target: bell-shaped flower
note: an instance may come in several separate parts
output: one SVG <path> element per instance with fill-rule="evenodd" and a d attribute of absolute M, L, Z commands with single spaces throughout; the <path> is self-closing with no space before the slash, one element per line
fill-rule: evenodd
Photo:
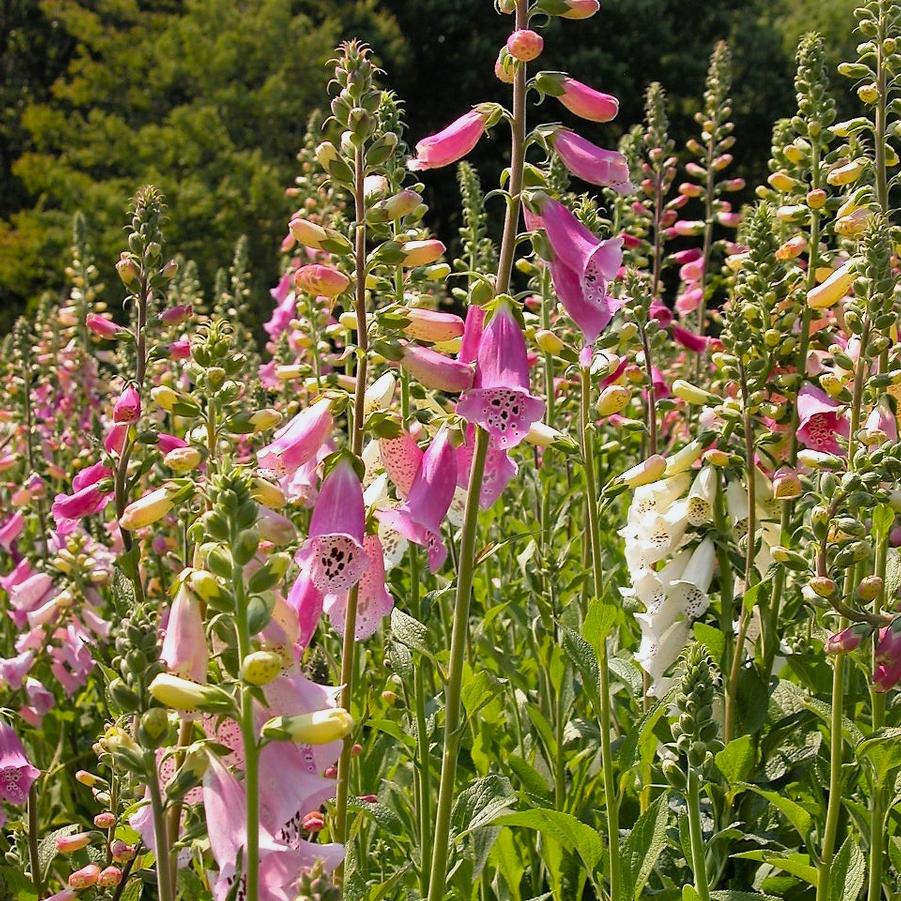
<path fill-rule="evenodd" d="M 185 576 L 180 582 L 169 611 L 160 657 L 170 672 L 187 679 L 200 683 L 206 682 L 209 653 L 200 601 L 191 589 Z"/>
<path fill-rule="evenodd" d="M 457 481 L 457 468 L 455 452 L 448 429 L 442 428 L 432 442 L 424 455 L 406 501 L 398 507 L 377 512 L 378 519 L 393 527 L 408 540 L 428 548 L 429 563 L 432 573 L 441 567 L 448 552 L 441 537 L 441 526 L 454 495 Z"/>
<path fill-rule="evenodd" d="M 5 550 L 10 551 L 13 543 L 22 533 L 25 527 L 25 520 L 21 511 L 16 511 L 13 515 L 0 525 L 0 544 Z"/>
<path fill-rule="evenodd" d="M 619 103 L 616 97 L 596 90 L 562 73 L 556 72 L 541 72 L 536 77 L 535 82 L 538 89 L 542 92 L 553 96 L 572 113 L 589 121 L 604 123 L 613 120 L 618 113 Z"/>
<path fill-rule="evenodd" d="M 469 422 L 487 429 L 493 446 L 504 449 L 516 446 L 525 438 L 532 423 L 543 416 L 545 408 L 543 400 L 531 394 L 526 346 L 521 327 L 512 310 L 512 301 L 501 296 L 491 319 L 485 327 L 478 349 L 475 387 L 464 392 L 457 404 L 457 413 Z"/>
<path fill-rule="evenodd" d="M 410 433 L 406 431 L 394 438 L 381 438 L 378 442 L 379 454 L 383 468 L 396 489 L 399 497 L 405 498 L 409 495 L 420 467 L 423 456 L 423 452 Z"/>
<path fill-rule="evenodd" d="M 717 476 L 715 468 L 711 466 L 702 466 L 691 485 L 688 496 L 688 519 L 691 526 L 698 527 L 711 521 L 717 492 Z"/>
<path fill-rule="evenodd" d="M 539 199 L 540 219 L 531 218 L 531 225 L 544 228 L 553 258 L 549 264 L 553 283 L 559 299 L 567 313 L 582 332 L 587 343 L 593 343 L 610 322 L 618 304 L 608 296 L 607 285 L 617 276 L 622 260 L 622 238 L 598 239 L 562 204 L 545 196 Z"/>
<path fill-rule="evenodd" d="M 26 803 L 32 785 L 40 775 L 40 770 L 33 766 L 26 756 L 25 750 L 16 732 L 9 724 L 0 722 L 0 802 L 5 802 L 19 807 Z"/>
<path fill-rule="evenodd" d="M 798 394 L 797 407 L 799 420 L 797 434 L 800 441 L 808 448 L 822 452 L 841 455 L 846 453 L 835 437 L 849 438 L 850 428 L 847 417 L 838 412 L 839 404 L 828 396 L 823 390 L 806 382 Z"/>
<path fill-rule="evenodd" d="M 27 650 L 10 658 L 0 658 L 0 683 L 11 691 L 16 691 L 21 688 L 27 675 L 34 664 L 36 654 L 35 650 Z"/>
<path fill-rule="evenodd" d="M 356 584 L 368 567 L 369 561 L 363 547 L 365 515 L 361 483 L 349 459 L 342 457 L 335 464 L 323 481 L 312 516 L 308 538 L 296 555 L 297 562 L 309 575 L 316 588 L 323 593 L 337 593 L 346 591 Z"/>
<path fill-rule="evenodd" d="M 384 617 L 390 613 L 394 606 L 394 601 L 386 586 L 384 553 L 378 534 L 368 534 L 363 545 L 370 560 L 370 565 L 360 580 L 359 584 L 354 637 L 356 641 L 367 639 L 373 635 Z M 345 619 L 347 604 L 347 594 L 326 596 L 324 608 L 335 631 L 340 635 L 344 635 Z"/>
<path fill-rule="evenodd" d="M 626 540 L 625 555 L 630 571 L 644 568 L 663 559 L 676 550 L 683 538 L 688 524 L 687 515 L 687 500 L 678 500 L 664 513 L 653 512 L 633 523 L 629 523 L 620 533 Z"/>
<path fill-rule="evenodd" d="M 629 522 L 637 522 L 643 517 L 650 513 L 663 514 L 683 495 L 691 483 L 691 476 L 687 473 L 679 473 L 668 478 L 660 479 L 645 485 L 640 485 L 635 489 L 628 513 Z"/>
<path fill-rule="evenodd" d="M 664 677 L 679 657 L 689 637 L 690 627 L 686 620 L 676 620 L 664 631 L 660 633 L 643 630 L 642 638 L 635 659 L 646 673 L 650 676 L 652 683 L 648 694 L 653 697 L 661 697 L 667 692 L 668 680 Z"/>
<path fill-rule="evenodd" d="M 461 361 L 452 359 L 432 349 L 412 343 L 405 343 L 402 348 L 401 368 L 425 387 L 450 393 L 458 393 L 467 389 L 473 384 L 474 373 L 471 366 Z"/>
<path fill-rule="evenodd" d="M 416 157 L 408 162 L 408 167 L 414 171 L 443 167 L 458 161 L 470 153 L 484 134 L 488 117 L 484 109 L 475 108 L 464 114 L 440 132 L 420 140 L 416 146 Z"/>
<path fill-rule="evenodd" d="M 591 184 L 610 187 L 622 194 L 630 193 L 636 188 L 630 182 L 630 174 L 628 164 L 624 156 L 619 152 L 602 149 L 569 129 L 562 128 L 557 130 L 551 139 L 554 149 L 567 169 L 578 178 Z"/>
<path fill-rule="evenodd" d="M 273 441 L 258 452 L 257 457 L 260 468 L 274 473 L 279 477 L 293 474 L 302 466 L 314 458 L 330 434 L 333 426 L 330 399 L 324 398 L 299 413 L 274 434 Z"/>
<path fill-rule="evenodd" d="M 502 447 L 488 446 L 480 492 L 479 502 L 481 509 L 488 509 L 498 500 L 509 483 L 518 474 L 518 465 Z M 469 426 L 466 431 L 464 441 L 456 450 L 457 472 L 457 483 L 459 488 L 465 490 L 468 486 L 474 451 L 475 426 Z"/>
<path fill-rule="evenodd" d="M 65 520 L 71 520 L 94 514 L 103 510 L 112 498 L 114 493 L 112 489 L 112 470 L 100 461 L 80 471 L 74 478 L 72 485 L 74 492 L 70 495 L 57 494 L 52 507 L 52 514 L 57 524 Z"/>
<path fill-rule="evenodd" d="M 293 583 L 287 598 L 287 604 L 296 614 L 299 626 L 299 632 L 297 644 L 298 650 L 302 651 L 308 647 L 317 627 L 323 611 L 323 596 L 313 583 L 309 575 L 305 572 L 301 572 Z"/>
<path fill-rule="evenodd" d="M 682 614 L 691 619 L 696 619 L 705 613 L 709 605 L 708 592 L 716 564 L 716 550 L 712 538 L 706 537 L 695 549 L 679 578 L 672 581 L 669 593 L 675 600 Z"/>
<path fill-rule="evenodd" d="M 141 410 L 141 400 L 140 395 L 135 386 L 130 385 L 125 388 L 117 399 L 114 405 L 113 418 L 116 423 L 131 423 L 135 421 L 139 418 Z"/>
<path fill-rule="evenodd" d="M 485 308 L 475 305 L 470 305 L 467 310 L 461 344 L 458 354 L 458 362 L 468 364 L 475 363 L 484 328 Z"/>
<path fill-rule="evenodd" d="M 409 307 L 402 312 L 404 316 L 408 321 L 402 330 L 409 338 L 432 343 L 439 343 L 462 337 L 464 330 L 464 322 L 458 315 L 423 308 Z"/>

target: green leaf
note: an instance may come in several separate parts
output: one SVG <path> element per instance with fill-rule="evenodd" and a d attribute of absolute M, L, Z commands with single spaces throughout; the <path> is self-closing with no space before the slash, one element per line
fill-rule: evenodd
<path fill-rule="evenodd" d="M 878 783 L 884 784 L 890 772 L 901 765 L 901 728 L 884 728 L 858 744 L 855 750 L 858 757 L 869 760 L 875 770 Z"/>
<path fill-rule="evenodd" d="M 568 850 L 575 850 L 589 871 L 593 871 L 602 855 L 603 849 L 601 839 L 596 831 L 570 814 L 546 808 L 535 809 L 511 813 L 494 820 L 494 825 L 519 826 L 536 830 L 546 837 L 553 838 Z"/>
<path fill-rule="evenodd" d="M 592 598 L 582 628 L 582 636 L 595 651 L 598 657 L 602 656 L 602 646 L 610 633 L 618 617 L 619 607 L 605 598 Z"/>
<path fill-rule="evenodd" d="M 563 633 L 563 645 L 564 649 L 581 676 L 583 686 L 597 714 L 600 715 L 601 705 L 598 661 L 595 650 L 575 630 L 567 629 Z"/>
<path fill-rule="evenodd" d="M 410 615 L 395 607 L 391 614 L 391 631 L 392 637 L 412 650 L 418 651 L 431 657 L 432 652 L 428 644 L 428 628 Z"/>
<path fill-rule="evenodd" d="M 864 855 L 850 834 L 833 859 L 829 884 L 829 901 L 840 901 L 857 898 L 864 883 L 866 875 L 866 861 Z"/>
<path fill-rule="evenodd" d="M 816 888 L 818 878 L 816 867 L 811 865 L 809 857 L 805 854 L 798 852 L 792 852 L 783 854 L 762 850 L 743 852 L 732 855 L 735 859 L 744 859 L 762 862 L 782 870 L 805 881 Z"/>
<path fill-rule="evenodd" d="M 458 839 L 476 829 L 488 825 L 496 820 L 516 802 L 516 796 L 509 780 L 496 774 L 491 774 L 475 781 L 460 793 L 455 802 L 451 816 L 452 829 L 454 836 Z"/>
<path fill-rule="evenodd" d="M 616 655 L 608 659 L 609 670 L 622 682 L 628 687 L 634 697 L 640 697 L 642 688 L 642 682 L 640 670 L 630 659 Z"/>
<path fill-rule="evenodd" d="M 728 782 L 732 785 L 742 782 L 748 778 L 753 770 L 755 762 L 754 743 L 751 736 L 745 735 L 730 742 L 719 752 L 715 756 L 716 765 Z"/>
<path fill-rule="evenodd" d="M 551 787 L 549 783 L 537 769 L 520 756 L 516 754 L 509 754 L 506 763 L 520 781 L 527 792 L 539 796 L 549 796 Z"/>
<path fill-rule="evenodd" d="M 883 538 L 887 536 L 895 520 L 895 513 L 888 504 L 880 504 L 873 510 L 872 517 L 872 527 L 874 542 L 878 544 Z"/>
<path fill-rule="evenodd" d="M 491 858 L 504 880 L 510 893 L 511 901 L 521 901 L 520 884 L 525 873 L 525 867 L 520 858 L 511 830 L 506 828 L 501 830 L 491 853 Z"/>
<path fill-rule="evenodd" d="M 726 641 L 723 632 L 719 629 L 701 622 L 695 622 L 693 625 L 693 632 L 698 642 L 704 646 L 712 658 L 720 664 L 722 663 L 724 657 Z"/>
<path fill-rule="evenodd" d="M 668 796 L 664 793 L 658 797 L 648 809 L 636 822 L 622 848 L 622 868 L 623 874 L 622 901 L 631 901 L 641 895 L 646 886 L 647 879 L 666 843 L 666 831 L 669 810 L 666 801 Z"/>
<path fill-rule="evenodd" d="M 802 839 L 806 840 L 812 827 L 812 817 L 801 805 L 776 791 L 766 790 L 747 782 L 739 782 L 740 786 L 756 793 L 767 800 L 783 814 L 799 834 Z"/>
<path fill-rule="evenodd" d="M 760 893 L 735 890 L 720 890 L 711 892 L 710 897 L 712 901 L 782 901 L 776 896 Z"/>
<path fill-rule="evenodd" d="M 481 669 L 468 677 L 461 688 L 461 699 L 467 714 L 471 717 L 503 690 L 505 683 L 488 670 Z"/>
<path fill-rule="evenodd" d="M 685 884 L 682 888 L 682 892 L 681 897 L 682 901 L 701 901 L 700 896 L 691 884 Z"/>
<path fill-rule="evenodd" d="M 639 749 L 652 734 L 653 730 L 660 718 L 671 705 L 674 692 L 670 691 L 664 698 L 658 700 L 654 706 L 644 714 L 640 721 L 627 731 L 617 756 L 623 773 L 628 772 L 634 765 L 638 756 Z"/>

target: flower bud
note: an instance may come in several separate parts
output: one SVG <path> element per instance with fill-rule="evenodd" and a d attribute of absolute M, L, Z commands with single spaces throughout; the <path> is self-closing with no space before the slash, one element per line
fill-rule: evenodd
<path fill-rule="evenodd" d="M 171 489 L 165 486 L 151 492 L 128 505 L 119 520 L 120 527 L 131 532 L 149 525 L 164 517 L 174 506 Z"/>
<path fill-rule="evenodd" d="M 243 660 L 241 666 L 241 677 L 243 681 L 251 685 L 264 686 L 271 682 L 280 675 L 283 667 L 282 656 L 272 651 L 261 651 L 250 652 Z"/>
<path fill-rule="evenodd" d="M 251 497 L 256 501 L 266 507 L 275 510 L 280 509 L 286 505 L 286 498 L 284 492 L 276 485 L 264 479 L 258 477 L 253 480 L 253 484 L 251 490 Z"/>
<path fill-rule="evenodd" d="M 125 287 L 130 288 L 137 285 L 139 277 L 139 273 L 135 262 L 129 257 L 127 253 L 124 253 L 117 262 L 115 267 L 119 276 Z"/>
<path fill-rule="evenodd" d="M 774 499 L 779 500 L 791 500 L 801 496 L 802 492 L 802 487 L 799 476 L 795 470 L 787 466 L 783 466 L 778 469 L 775 474 L 772 482 Z"/>
<path fill-rule="evenodd" d="M 123 871 L 118 867 L 112 865 L 103 869 L 100 873 L 98 879 L 98 885 L 105 887 L 115 887 L 122 881 L 123 875 Z"/>
<path fill-rule="evenodd" d="M 197 468 L 200 463 L 202 458 L 200 452 L 196 448 L 190 447 L 185 447 L 181 448 L 175 448 L 165 455 L 163 463 L 175 472 L 181 474 L 189 472 Z"/>
<path fill-rule="evenodd" d="M 693 405 L 711 405 L 719 403 L 720 399 L 709 392 L 681 379 L 676 379 L 672 385 L 672 391 L 673 395 Z"/>
<path fill-rule="evenodd" d="M 58 837 L 55 841 L 55 845 L 58 852 L 64 854 L 74 853 L 85 848 L 92 843 L 93 837 L 93 833 L 87 832 L 81 832 L 70 835 Z"/>
<path fill-rule="evenodd" d="M 877 575 L 869 575 L 861 580 L 858 585 L 856 591 L 857 597 L 864 602 L 872 602 L 881 595 L 884 587 L 883 579 Z"/>
<path fill-rule="evenodd" d="M 446 247 L 442 242 L 436 239 L 405 241 L 401 247 L 403 254 L 401 265 L 408 268 L 427 265 L 436 261 L 444 254 Z"/>
<path fill-rule="evenodd" d="M 624 386 L 612 384 L 602 390 L 597 402 L 597 411 L 601 418 L 620 413 L 628 404 L 631 398 L 631 392 Z"/>
<path fill-rule="evenodd" d="M 116 824 L 116 815 L 109 811 L 98 813 L 94 818 L 93 823 L 97 828 L 107 830 Z"/>
<path fill-rule="evenodd" d="M 101 870 L 99 866 L 95 864 L 90 864 L 70 874 L 68 881 L 68 885 L 72 888 L 80 890 L 93 886 L 98 882 Z"/>
<path fill-rule="evenodd" d="M 155 676 L 149 687 L 150 694 L 163 705 L 172 709 L 184 711 L 204 710 L 211 712 L 231 710 L 232 702 L 228 694 L 216 686 L 204 685 L 167 673 L 162 673 Z"/>
<path fill-rule="evenodd" d="M 808 292 L 807 299 L 808 306 L 814 309 L 824 309 L 832 306 L 847 294 L 853 282 L 853 276 L 850 270 L 850 262 L 832 272 L 824 282 Z"/>
<path fill-rule="evenodd" d="M 816 576 L 810 580 L 809 587 L 813 590 L 815 594 L 822 598 L 827 599 L 833 596 L 837 590 L 837 586 L 834 580 L 825 576 Z"/>
<path fill-rule="evenodd" d="M 342 739 L 352 731 L 354 723 L 349 713 L 344 708 L 328 708 L 314 713 L 276 717 L 264 723 L 261 732 L 262 737 L 275 740 L 288 740 L 305 745 L 319 745 Z"/>
<path fill-rule="evenodd" d="M 564 342 L 553 332 L 547 329 L 542 329 L 535 333 L 535 343 L 543 353 L 551 355 L 559 354 L 564 347 Z"/>
<path fill-rule="evenodd" d="M 520 61 L 527 62 L 536 59 L 542 52 L 544 41 L 540 34 L 530 29 L 517 29 L 507 38 L 506 47 L 512 57 Z"/>
<path fill-rule="evenodd" d="M 295 272 L 295 285 L 297 290 L 317 296 L 332 298 L 336 297 L 348 288 L 351 282 L 348 276 L 333 267 L 320 264 L 311 264 L 302 267 Z"/>
<path fill-rule="evenodd" d="M 162 409 L 170 413 L 174 406 L 180 399 L 179 394 L 171 388 L 167 386 L 156 386 L 151 391 L 151 397 L 154 403 Z"/>
<path fill-rule="evenodd" d="M 656 481 L 662 477 L 666 470 L 667 463 L 666 458 L 661 455 L 657 454 L 649 457 L 624 472 L 617 478 L 616 482 L 633 488 Z"/>

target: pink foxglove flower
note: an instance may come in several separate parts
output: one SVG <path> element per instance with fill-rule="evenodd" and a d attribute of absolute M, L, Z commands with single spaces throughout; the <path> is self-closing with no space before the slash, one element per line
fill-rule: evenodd
<path fill-rule="evenodd" d="M 549 198 L 542 198 L 540 219 L 532 219 L 532 225 L 544 228 L 554 257 L 549 265 L 555 289 L 564 308 L 582 332 L 587 343 L 592 344 L 610 322 L 617 306 L 607 294 L 607 285 L 616 277 L 621 264 L 622 238 L 599 240 L 563 205 Z"/>
<path fill-rule="evenodd" d="M 26 803 L 32 785 L 40 775 L 40 770 L 33 766 L 26 756 L 24 747 L 12 726 L 0 722 L 0 801 L 20 806 Z"/>
<path fill-rule="evenodd" d="M 483 333 L 478 352 L 476 372 L 476 386 L 464 392 L 457 405 L 457 413 L 470 422 L 482 426 L 488 431 L 493 445 L 503 450 L 518 445 L 526 436 L 532 423 L 544 416 L 545 402 L 531 394 L 526 346 L 522 331 L 508 300 L 501 299 Z"/>
<path fill-rule="evenodd" d="M 578 178 L 591 184 L 610 187 L 622 194 L 630 193 L 635 188 L 630 182 L 629 168 L 624 156 L 619 152 L 602 149 L 569 129 L 559 129 L 553 136 L 553 146 L 560 159 L 569 171 Z"/>
<path fill-rule="evenodd" d="M 554 97 L 572 113 L 586 120 L 603 123 L 611 121 L 618 115 L 619 102 L 616 97 L 596 90 L 562 73 L 542 72 L 536 77 L 536 85 L 539 90 Z"/>
<path fill-rule="evenodd" d="M 297 650 L 302 651 L 308 647 L 317 627 L 323 611 L 323 595 L 315 586 L 307 573 L 301 572 L 293 584 L 287 598 L 287 604 L 296 614 L 299 629 L 297 643 Z"/>
<path fill-rule="evenodd" d="M 418 473 L 423 456 L 423 452 L 409 432 L 403 432 L 395 438 L 383 438 L 378 441 L 379 456 L 383 467 L 391 481 L 395 485 L 398 495 L 402 498 L 406 498 L 409 494 Z"/>
<path fill-rule="evenodd" d="M 345 458 L 339 460 L 324 480 L 313 512 L 308 538 L 296 555 L 297 562 L 309 575 L 316 588 L 324 593 L 337 593 L 346 591 L 356 584 L 369 566 L 369 561 L 363 547 L 365 520 L 362 486 L 350 461 Z"/>
<path fill-rule="evenodd" d="M 486 114 L 478 109 L 472 109 L 441 131 L 418 142 L 416 146 L 416 157 L 408 162 L 409 169 L 416 171 L 446 166 L 460 160 L 472 151 L 484 133 L 487 119 Z"/>
<path fill-rule="evenodd" d="M 0 546 L 9 551 L 17 538 L 24 532 L 25 522 L 23 515 L 19 510 L 8 519 L 4 523 L 0 524 Z"/>
<path fill-rule="evenodd" d="M 457 475 L 455 452 L 448 430 L 441 429 L 424 454 L 417 474 L 406 501 L 399 507 L 378 512 L 379 520 L 394 528 L 406 539 L 428 548 L 429 563 L 432 573 L 440 568 L 446 558 L 447 550 L 441 538 L 441 525 L 453 498 L 456 487 Z"/>
<path fill-rule="evenodd" d="M 86 327 L 94 334 L 105 339 L 114 339 L 128 332 L 128 330 L 112 321 L 112 320 L 98 314 L 90 313 L 85 318 Z"/>
<path fill-rule="evenodd" d="M 509 483 L 518 474 L 518 465 L 503 448 L 489 446 L 486 459 L 480 493 L 479 504 L 482 509 L 488 509 L 498 500 Z M 474 451 L 474 426 L 469 426 L 466 432 L 465 440 L 457 449 L 457 483 L 459 488 L 467 489 Z"/>
<path fill-rule="evenodd" d="M 462 336 L 464 332 L 464 322 L 458 315 L 427 309 L 411 307 L 403 311 L 403 315 L 408 321 L 403 330 L 406 335 L 413 339 L 435 343 L 447 341 Z"/>
<path fill-rule="evenodd" d="M 350 281 L 349 277 L 334 267 L 321 264 L 309 264 L 298 269 L 295 274 L 295 285 L 298 290 L 317 296 L 332 298 L 336 297 L 349 287 Z"/>
<path fill-rule="evenodd" d="M 189 588 L 187 577 L 181 582 L 169 611 L 160 657 L 170 672 L 187 679 L 200 683 L 206 683 L 209 655 L 202 612 L 199 600 Z"/>
<path fill-rule="evenodd" d="M 104 509 L 114 495 L 111 482 L 113 472 L 100 461 L 78 472 L 73 481 L 73 493 L 69 495 L 57 495 L 52 506 L 52 514 L 58 524 L 64 520 L 76 519 L 94 514 Z"/>
<path fill-rule="evenodd" d="M 13 657 L 4 659 L 0 658 L 0 683 L 13 692 L 21 688 L 27 675 L 34 663 L 36 653 L 32 650 L 27 650 Z"/>
<path fill-rule="evenodd" d="M 821 389 L 806 382 L 798 394 L 798 410 L 799 418 L 798 437 L 805 447 L 818 451 L 842 455 L 844 451 L 836 439 L 837 435 L 847 439 L 851 430 L 847 418 L 838 412 L 838 403 L 832 399 Z"/>
<path fill-rule="evenodd" d="M 478 349 L 484 328 L 485 308 L 472 304 L 467 310 L 461 344 L 458 356 L 459 363 L 469 364 L 476 362 Z"/>
<path fill-rule="evenodd" d="M 882 692 L 890 690 L 901 678 L 901 617 L 896 617 L 889 625 L 880 630 L 876 650 L 873 683 L 875 690 Z"/>
<path fill-rule="evenodd" d="M 467 389 L 473 384 L 473 369 L 464 362 L 452 359 L 434 350 L 411 343 L 406 343 L 401 350 L 403 354 L 400 364 L 401 368 L 426 387 L 450 393 L 458 393 Z"/>
<path fill-rule="evenodd" d="M 394 606 L 394 601 L 386 586 L 384 554 L 379 536 L 375 534 L 368 534 L 363 545 L 370 560 L 369 567 L 359 582 L 358 602 L 354 635 L 356 641 L 367 639 L 375 633 L 383 618 L 389 614 Z M 347 600 L 347 594 L 337 596 L 328 596 L 325 600 L 325 610 L 336 632 L 343 637 Z"/>
<path fill-rule="evenodd" d="M 279 477 L 292 474 L 315 457 L 332 430 L 333 422 L 329 399 L 324 398 L 299 413 L 284 426 L 276 432 L 273 441 L 257 453 L 259 468 L 269 470 Z"/>
<path fill-rule="evenodd" d="M 129 385 L 123 391 L 117 399 L 114 406 L 113 415 L 115 423 L 131 423 L 135 421 L 139 418 L 141 410 L 141 401 L 140 396 L 135 386 Z"/>

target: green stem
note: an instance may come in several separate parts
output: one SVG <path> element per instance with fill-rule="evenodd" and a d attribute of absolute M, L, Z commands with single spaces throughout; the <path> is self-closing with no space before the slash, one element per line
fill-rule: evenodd
<path fill-rule="evenodd" d="M 38 805 L 37 780 L 30 787 L 27 804 L 28 835 L 27 836 L 29 857 L 33 886 L 39 899 L 42 894 L 41 862 L 40 860 L 38 834 L 39 829 L 38 814 Z"/>
<path fill-rule="evenodd" d="M 461 692 L 471 593 L 475 564 L 475 546 L 481 488 L 489 440 L 488 432 L 478 426 L 476 430 L 474 452 L 467 493 L 455 598 L 448 676 L 445 694 L 445 719 L 444 742 L 438 801 L 436 815 L 428 901 L 441 901 L 445 896 L 447 865 L 450 837 L 450 818 L 453 801 L 457 759 L 462 730 L 461 721 Z"/>
<path fill-rule="evenodd" d="M 355 456 L 361 455 L 364 433 L 365 398 L 368 364 L 368 329 L 366 305 L 366 235 L 364 181 L 365 175 L 365 159 L 362 147 L 358 147 L 355 154 L 354 196 L 355 208 L 355 284 L 354 305 L 357 322 L 357 342 L 355 392 L 351 439 L 351 449 Z M 356 645 L 355 636 L 359 590 L 358 583 L 349 591 L 345 616 L 341 670 L 341 706 L 350 711 L 352 704 Z M 347 810 L 350 782 L 350 769 L 352 761 L 353 732 L 345 738 L 338 764 L 338 774 L 336 794 L 336 842 L 347 843 Z M 343 861 L 335 874 L 339 882 L 343 877 Z"/>
<path fill-rule="evenodd" d="M 620 864 L 619 803 L 615 788 L 611 742 L 611 710 L 607 642 L 601 640 L 599 650 L 600 699 L 601 703 L 600 722 L 601 752 L 608 828 L 607 832 L 610 867 L 610 897 L 615 900 L 620 898 Z M 594 464 L 593 435 L 590 416 L 591 404 L 590 369 L 581 368 L 580 422 L 581 432 L 581 447 L 586 487 L 587 528 L 590 543 L 594 596 L 599 599 L 603 590 L 600 535 L 598 517 L 598 498 Z"/>
<path fill-rule="evenodd" d="M 243 866 L 246 877 L 246 901 L 259 901 L 259 838 L 260 816 L 259 781 L 259 749 L 254 718 L 252 689 L 249 684 L 241 682 L 241 716 L 240 725 L 245 758 L 244 771 L 244 784 L 246 799 L 246 832 L 247 836 Z M 248 616 L 248 608 L 242 567 L 235 564 L 232 571 L 232 579 L 237 611 L 236 623 L 239 661 L 252 652 Z"/>
<path fill-rule="evenodd" d="M 686 796 L 688 813 L 690 841 L 695 890 L 702 901 L 709 901 L 710 896 L 706 866 L 706 858 L 700 814 L 700 781 L 697 773 L 693 767 L 689 767 L 687 791 Z"/>
<path fill-rule="evenodd" d="M 150 796 L 153 821 L 154 836 L 156 844 L 156 863 L 157 889 L 159 901 L 176 901 L 171 886 L 170 858 L 168 848 L 168 836 L 166 827 L 165 812 L 159 781 L 155 754 L 152 749 L 144 753 L 144 761 L 147 774 L 147 786 Z M 256 901 L 255 895 L 251 901 Z M 252 898 L 248 893 L 248 899 Z"/>

